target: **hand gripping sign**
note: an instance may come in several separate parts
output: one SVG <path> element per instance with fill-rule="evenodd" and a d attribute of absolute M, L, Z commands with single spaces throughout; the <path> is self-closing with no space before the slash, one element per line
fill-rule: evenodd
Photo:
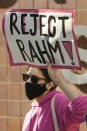
<path fill-rule="evenodd" d="M 9 52 L 10 60 L 11 65 L 23 65 L 27 64 L 33 66 L 37 66 L 41 68 L 46 68 L 47 66 L 46 61 L 50 61 L 53 66 L 53 67 L 58 68 L 68 69 L 72 68 L 76 69 L 80 69 L 80 61 L 74 31 L 74 11 L 54 10 L 49 10 L 27 9 L 20 9 L 22 10 L 16 9 L 18 10 L 14 9 L 13 10 L 6 12 L 6 13 L 3 19 L 3 31 L 6 38 L 8 51 Z"/>

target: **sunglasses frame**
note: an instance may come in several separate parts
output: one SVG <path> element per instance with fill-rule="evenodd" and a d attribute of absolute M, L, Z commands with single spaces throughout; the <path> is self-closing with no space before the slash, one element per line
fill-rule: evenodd
<path fill-rule="evenodd" d="M 33 83 L 37 83 L 39 79 L 40 80 L 45 80 L 46 82 L 46 79 L 45 78 L 41 78 L 35 75 L 31 75 L 23 73 L 22 75 L 23 77 L 23 81 L 26 82 L 30 77 L 32 82 Z"/>

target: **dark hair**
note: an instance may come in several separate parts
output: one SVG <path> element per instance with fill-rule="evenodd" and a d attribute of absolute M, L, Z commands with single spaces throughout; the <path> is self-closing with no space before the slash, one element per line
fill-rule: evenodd
<path fill-rule="evenodd" d="M 48 73 L 48 70 L 46 69 L 40 68 L 39 70 L 41 71 L 46 79 L 47 82 L 51 82 L 51 80 L 54 84 L 54 85 L 50 90 L 50 91 L 55 89 L 57 86 L 50 77 Z"/>
<path fill-rule="evenodd" d="M 46 79 L 47 82 L 51 82 L 52 80 L 49 75 L 48 72 L 48 71 L 49 70 L 40 68 L 39 70 L 41 71 Z"/>

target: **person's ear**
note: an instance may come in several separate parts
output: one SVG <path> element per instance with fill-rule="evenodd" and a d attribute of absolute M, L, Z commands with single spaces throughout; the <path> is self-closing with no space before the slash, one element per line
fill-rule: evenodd
<path fill-rule="evenodd" d="M 54 84 L 52 81 L 46 84 L 46 89 L 50 90 L 53 86 Z"/>

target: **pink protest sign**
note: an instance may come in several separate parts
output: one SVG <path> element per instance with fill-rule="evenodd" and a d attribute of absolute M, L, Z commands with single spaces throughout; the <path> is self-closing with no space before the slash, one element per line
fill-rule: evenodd
<path fill-rule="evenodd" d="M 80 69 L 80 61 L 77 46 L 76 40 L 74 32 L 74 11 L 55 10 L 51 10 L 27 9 L 20 9 L 22 10 L 16 9 L 18 10 L 14 9 L 13 10 L 6 12 L 6 13 L 3 19 L 3 31 L 6 39 L 8 51 L 9 52 L 10 62 L 11 65 L 24 65 L 37 66 L 41 68 L 46 68 L 47 66 L 46 61 L 50 61 L 54 68 L 62 68 L 67 69 L 71 68 L 72 69 Z"/>

